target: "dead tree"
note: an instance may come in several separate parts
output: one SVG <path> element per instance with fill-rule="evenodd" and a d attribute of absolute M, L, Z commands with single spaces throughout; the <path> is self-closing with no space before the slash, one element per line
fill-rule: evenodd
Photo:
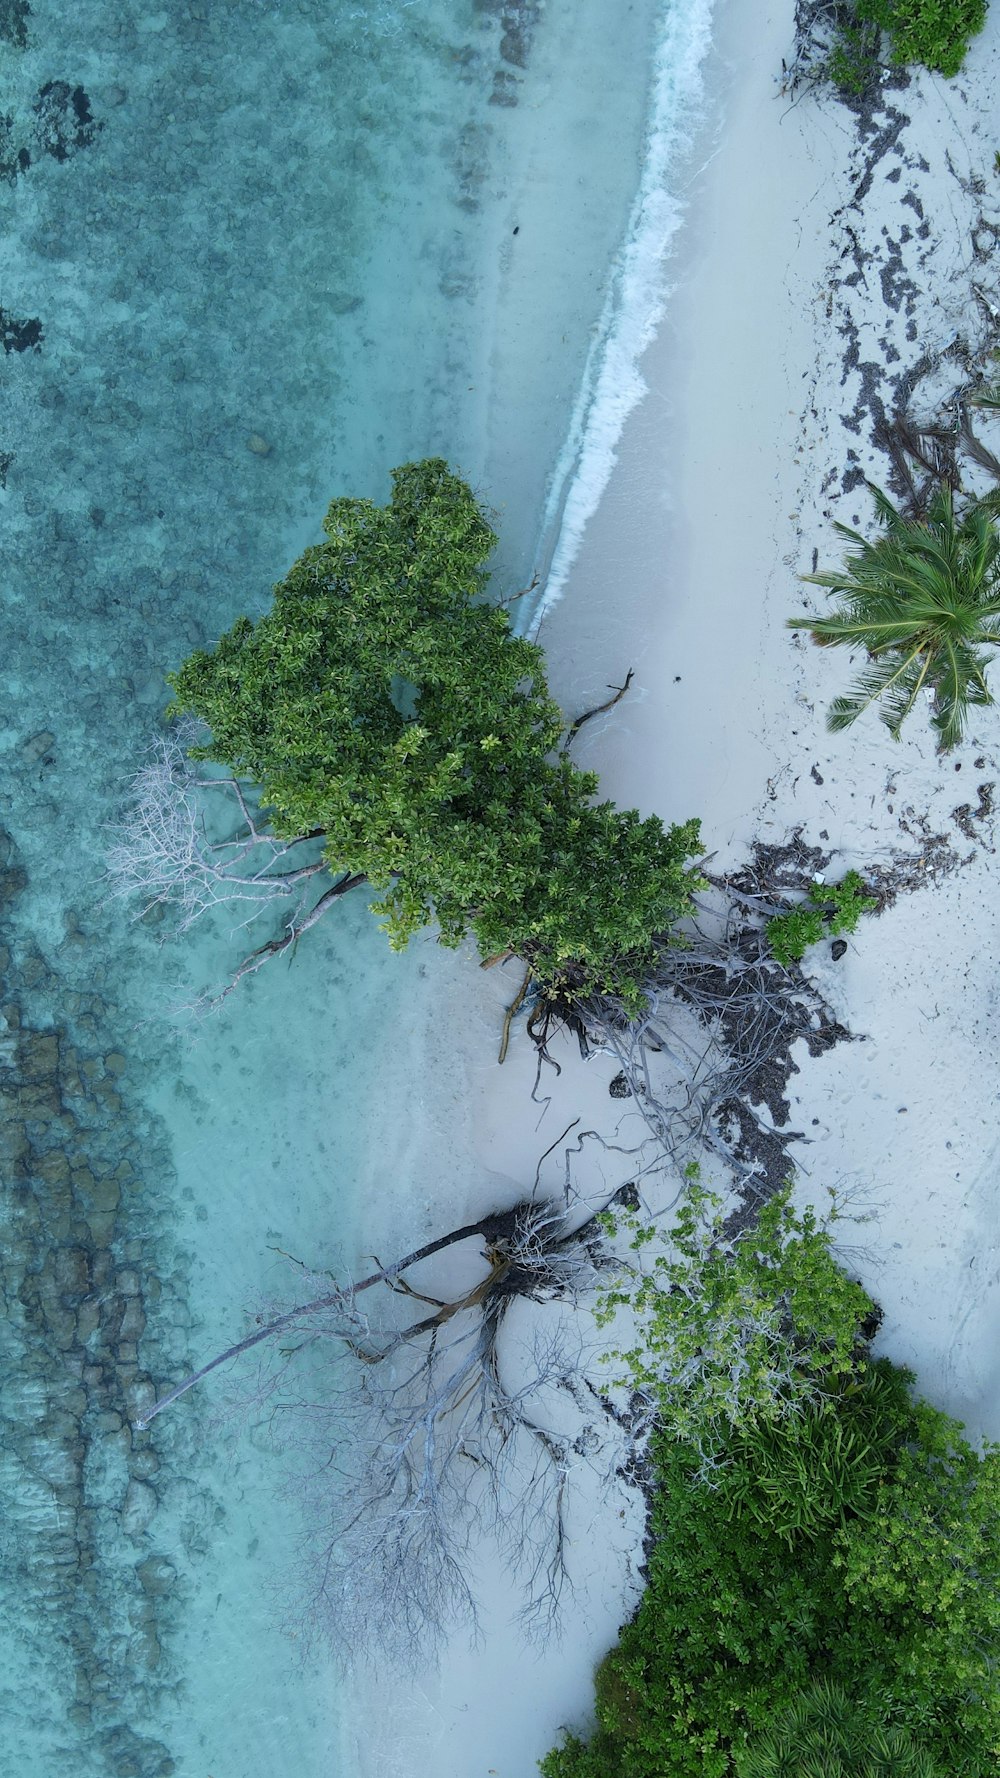
<path fill-rule="evenodd" d="M 476 1629 L 476 1599 L 471 1574 L 476 1547 L 491 1532 L 523 1587 L 522 1621 L 528 1633 L 546 1633 L 553 1625 L 569 1574 L 569 1483 L 576 1466 L 591 1463 L 610 1479 L 620 1456 L 592 1424 L 596 1411 L 613 1427 L 598 1393 L 583 1386 L 579 1345 L 565 1317 L 512 1311 L 522 1305 L 575 1305 L 611 1261 L 595 1214 L 575 1224 L 561 1204 L 525 1202 L 450 1232 L 356 1282 L 332 1285 L 299 1268 L 303 1281 L 319 1286 L 304 1301 L 273 1315 L 154 1404 L 136 1423 L 139 1430 L 222 1364 L 255 1350 L 263 1360 L 253 1386 L 242 1391 L 241 1411 L 267 1419 L 295 1463 L 294 1491 L 302 1504 L 304 1529 L 299 1573 L 294 1579 L 296 1624 L 310 1636 L 326 1638 L 346 1660 L 365 1654 L 391 1661 L 424 1661 L 456 1621 Z M 464 1244 L 478 1263 L 463 1288 L 442 1293 L 411 1278 L 415 1267 Z M 559 1399 L 585 1403 L 590 1420 L 567 1431 Z"/>
<path fill-rule="evenodd" d="M 277 838 L 261 815 L 253 788 L 232 777 L 209 774 L 188 756 L 199 736 L 194 725 L 184 723 L 157 738 L 129 788 L 121 820 L 112 828 L 106 875 L 112 895 L 133 901 L 138 919 L 169 907 L 175 914 L 177 932 L 183 933 L 205 916 L 223 907 L 239 915 L 239 929 L 248 929 L 261 918 L 280 912 L 278 934 L 250 950 L 225 987 L 206 997 L 207 1004 L 219 1004 L 243 978 L 292 947 L 345 894 L 367 881 L 363 875 L 345 872 L 330 881 L 329 865 L 320 852 L 323 834 L 316 831 L 290 839 Z"/>

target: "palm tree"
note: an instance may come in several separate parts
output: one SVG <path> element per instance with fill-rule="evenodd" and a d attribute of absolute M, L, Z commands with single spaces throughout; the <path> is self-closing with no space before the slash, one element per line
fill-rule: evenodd
<path fill-rule="evenodd" d="M 884 531 L 872 542 L 839 523 L 835 529 L 854 546 L 840 570 L 802 577 L 828 589 L 843 600 L 843 610 L 831 617 L 807 616 L 788 620 L 791 627 L 808 629 L 817 643 L 866 649 L 870 661 L 851 692 L 832 703 L 827 724 L 834 732 L 847 728 L 873 703 L 881 700 L 881 716 L 895 739 L 922 692 L 932 705 L 940 752 L 960 741 L 970 708 L 992 703 L 985 676 L 990 657 L 982 652 L 985 645 L 1000 644 L 1000 541 L 996 529 L 1000 489 L 972 501 L 956 516 L 951 487 L 943 483 L 933 495 L 925 518 L 909 518 L 898 511 L 883 492 L 869 484 Z"/>
<path fill-rule="evenodd" d="M 881 1726 L 872 1710 L 853 1702 L 840 1687 L 826 1680 L 819 1682 L 782 1713 L 775 1725 L 734 1757 L 738 1778 L 943 1778 L 942 1772 L 926 1750 L 920 1748 L 905 1729 Z"/>

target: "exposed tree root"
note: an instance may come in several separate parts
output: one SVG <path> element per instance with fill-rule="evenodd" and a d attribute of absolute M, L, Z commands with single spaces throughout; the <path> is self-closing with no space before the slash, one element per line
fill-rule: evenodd
<path fill-rule="evenodd" d="M 457 1618 L 476 1625 L 476 1604 L 469 1578 L 470 1551 L 486 1530 L 494 1534 L 524 1585 L 523 1623 L 530 1633 L 550 1630 L 569 1576 L 569 1477 L 579 1460 L 595 1465 L 610 1479 L 621 1460 L 590 1422 L 570 1435 L 552 1415 L 552 1391 L 566 1392 L 580 1405 L 579 1349 L 564 1326 L 552 1326 L 528 1345 L 500 1337 L 515 1304 L 560 1301 L 570 1304 L 592 1293 L 600 1268 L 614 1263 L 602 1243 L 598 1212 L 575 1224 L 563 1205 L 526 1201 L 451 1231 L 357 1281 L 326 1288 L 270 1318 L 163 1396 L 136 1426 L 142 1427 L 220 1366 L 257 1348 L 265 1359 L 240 1407 L 258 1419 L 264 1409 L 295 1459 L 306 1524 L 298 1596 L 306 1602 L 306 1633 L 324 1636 L 348 1659 L 362 1650 L 399 1661 L 421 1661 Z M 405 1276 L 417 1265 L 473 1239 L 481 1243 L 482 1276 L 452 1296 L 416 1286 Z M 603 1208 L 635 1198 L 627 1185 L 610 1196 Z M 387 1285 L 384 1309 L 375 1309 L 372 1291 Z M 602 1398 L 593 1392 L 586 1405 L 607 1414 Z M 408 1314 L 418 1304 L 432 1312 Z"/>

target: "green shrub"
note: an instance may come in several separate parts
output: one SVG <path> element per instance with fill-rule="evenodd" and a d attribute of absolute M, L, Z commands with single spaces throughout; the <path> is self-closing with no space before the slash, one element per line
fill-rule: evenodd
<path fill-rule="evenodd" d="M 434 920 L 442 943 L 455 947 L 471 932 L 486 960 L 511 953 L 523 958 L 544 990 L 567 999 L 601 989 L 618 993 L 633 1008 L 643 1004 L 641 983 L 658 956 L 657 940 L 688 913 L 699 880 L 689 861 L 700 848 L 696 821 L 665 829 L 659 819 L 594 801 L 599 781 L 566 757 L 567 721 L 548 693 L 542 650 L 512 632 L 507 610 L 484 599 L 489 577 L 482 566 L 497 541 L 469 486 L 438 458 L 394 469 L 391 500 L 383 508 L 361 499 L 335 499 L 324 521 L 325 542 L 308 547 L 274 591 L 273 605 L 254 622 L 242 616 L 211 650 L 197 650 L 170 677 L 172 715 L 194 717 L 208 731 L 191 756 L 216 762 L 259 793 L 266 831 L 287 842 L 320 837 L 331 875 L 367 882 L 376 893 L 374 908 L 396 949 Z"/>
<path fill-rule="evenodd" d="M 860 22 L 844 23 L 838 30 L 825 67 L 826 76 L 839 88 L 856 96 L 865 92 L 879 74 L 881 67 L 878 57 L 880 34 L 877 27 Z"/>
<path fill-rule="evenodd" d="M 617 1355 L 626 1370 L 622 1381 L 655 1397 L 664 1426 L 697 1447 L 708 1460 L 734 1434 L 762 1422 L 782 1421 L 850 1379 L 857 1371 L 861 1327 L 873 1307 L 862 1288 L 848 1279 L 832 1259 L 830 1229 L 822 1227 L 812 1209 L 797 1215 L 787 1190 L 762 1207 L 754 1227 L 736 1240 L 726 1239 L 721 1201 L 693 1179 L 671 1234 L 671 1251 L 656 1254 L 646 1270 L 637 1269 L 630 1283 L 602 1293 L 598 1321 L 605 1325 L 619 1306 L 628 1306 L 638 1319 L 642 1338 L 631 1350 Z M 633 1231 L 633 1250 L 641 1257 L 651 1233 L 634 1218 L 624 1219 Z"/>
<path fill-rule="evenodd" d="M 656 1474 L 648 1587 L 639 1609 L 599 1671 L 596 1688 L 597 1728 L 588 1743 L 573 1738 L 541 1764 L 546 1778 L 750 1778 L 753 1754 L 783 1733 L 818 1679 L 831 1681 L 873 1725 L 873 1734 L 904 1748 L 915 1778 L 923 1778 L 917 1752 L 953 1778 L 981 1778 L 1000 1769 L 1000 1694 L 995 1679 L 1000 1647 L 1000 1451 L 972 1452 L 955 1421 L 909 1397 L 910 1375 L 880 1360 L 828 1398 L 859 1458 L 823 1473 L 828 1501 L 795 1524 L 787 1506 L 803 1493 L 792 1462 L 775 1448 L 785 1434 L 801 1452 L 801 1432 L 778 1421 L 767 1432 L 771 1455 L 761 1471 L 753 1438 L 732 1441 L 725 1464 L 706 1481 L 691 1445 L 663 1434 L 653 1444 Z M 803 1760 L 776 1769 L 807 1778 L 816 1770 Z"/>
<path fill-rule="evenodd" d="M 863 880 L 858 872 L 851 870 L 838 885 L 828 886 L 815 882 L 810 885 L 806 902 L 769 921 L 767 928 L 768 941 L 775 959 L 786 967 L 801 959 L 808 947 L 824 938 L 855 931 L 862 914 L 875 909 L 879 903 L 873 898 L 864 894 Z"/>
<path fill-rule="evenodd" d="M 987 13 L 987 0 L 856 0 L 856 17 L 859 22 L 872 22 L 889 35 L 891 60 L 897 65 L 919 63 L 948 77 L 954 76 L 961 68 L 971 39 L 983 29 Z"/>
<path fill-rule="evenodd" d="M 851 1700 L 843 1690 L 827 1680 L 819 1682 L 794 1703 L 769 1732 L 736 1758 L 737 1778 L 944 1778 L 944 1772 L 903 1727 L 886 1727 L 877 1721 L 873 1712 Z"/>

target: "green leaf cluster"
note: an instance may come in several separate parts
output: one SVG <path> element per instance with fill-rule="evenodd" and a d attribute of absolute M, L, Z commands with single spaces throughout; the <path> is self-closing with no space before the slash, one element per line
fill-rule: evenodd
<path fill-rule="evenodd" d="M 656 1440 L 651 1552 L 647 1593 L 597 1676 L 597 1727 L 588 1742 L 572 1737 L 541 1762 L 545 1778 L 777 1778 L 898 1773 L 900 1778 L 981 1778 L 1000 1769 L 1000 1449 L 973 1452 L 955 1421 L 910 1397 L 910 1375 L 880 1360 L 839 1383 L 799 1419 L 760 1422 L 730 1442 L 727 1463 L 707 1478 L 690 1443 L 665 1431 Z"/>
<path fill-rule="evenodd" d="M 983 649 L 1000 641 L 1000 538 L 997 533 L 1000 491 L 970 502 L 957 515 L 951 489 L 944 484 L 936 490 L 924 519 L 905 518 L 882 491 L 871 488 L 883 529 L 873 542 L 841 524 L 835 529 L 854 546 L 841 569 L 802 577 L 834 593 L 842 609 L 832 617 L 807 616 L 788 620 L 791 627 L 808 629 L 817 643 L 865 649 L 869 663 L 851 692 L 832 703 L 827 724 L 833 732 L 845 729 L 873 704 L 879 703 L 881 718 L 895 739 L 922 693 L 929 699 L 940 752 L 960 741 L 971 709 L 993 703 L 985 677 L 991 657 Z"/>
<path fill-rule="evenodd" d="M 675 1437 L 689 1441 L 709 1464 L 728 1452 L 733 1436 L 792 1419 L 856 1373 L 862 1326 L 873 1309 L 863 1289 L 844 1275 L 831 1254 L 831 1230 L 821 1225 L 813 1211 L 795 1212 L 787 1189 L 764 1205 L 753 1228 L 733 1239 L 726 1238 L 722 1202 L 694 1179 L 671 1232 L 670 1248 L 647 1259 L 649 1231 L 633 1218 L 625 1218 L 639 1262 L 624 1285 L 602 1293 L 597 1316 L 603 1326 L 624 1306 L 637 1318 L 639 1337 L 629 1350 L 618 1353 L 623 1382 L 654 1397 L 661 1422 Z"/>
<path fill-rule="evenodd" d="M 889 36 L 891 61 L 897 65 L 919 63 L 947 77 L 956 75 L 963 64 L 971 39 L 983 29 L 987 13 L 987 0 L 855 0 L 855 14 L 859 23 L 873 23 Z"/>
<path fill-rule="evenodd" d="M 194 715 L 211 733 L 198 752 L 256 786 L 278 836 L 321 835 L 330 869 L 365 875 L 379 895 L 375 907 L 394 947 L 402 948 L 417 930 L 436 919 L 444 943 L 455 946 L 471 930 L 485 957 L 511 952 L 530 961 L 537 979 L 579 992 L 609 987 L 636 1001 L 654 944 L 690 907 L 690 859 L 699 849 L 697 822 L 671 827 L 594 799 L 598 781 L 557 751 L 565 720 L 548 692 L 541 649 L 512 632 L 506 610 L 488 602 L 484 564 L 496 540 L 469 487 L 438 458 L 394 470 L 390 504 L 335 499 L 324 522 L 325 541 L 306 550 L 274 592 L 273 605 L 256 623 L 243 616 L 212 650 L 197 651 L 172 677 L 172 713 Z"/>
<path fill-rule="evenodd" d="M 806 902 L 772 919 L 767 924 L 767 938 L 776 960 L 786 967 L 801 959 L 808 946 L 825 938 L 855 931 L 862 915 L 878 907 L 877 899 L 864 895 L 864 884 L 859 872 L 851 870 L 838 885 L 828 886 L 813 881 L 809 888 Z"/>

